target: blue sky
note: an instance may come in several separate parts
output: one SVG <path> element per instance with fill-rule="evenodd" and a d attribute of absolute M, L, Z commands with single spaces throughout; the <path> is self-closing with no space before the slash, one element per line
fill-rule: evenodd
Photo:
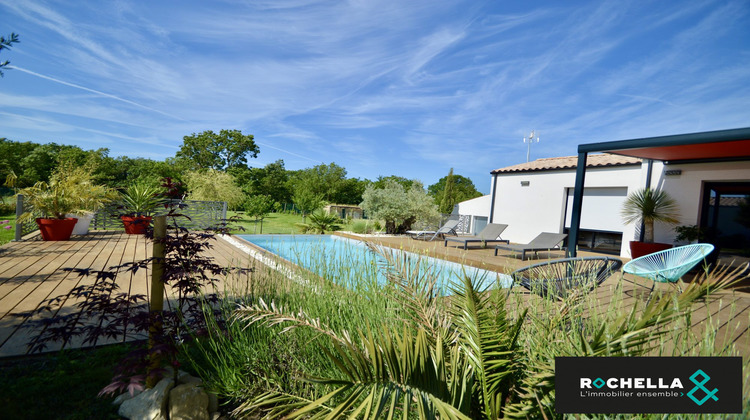
<path fill-rule="evenodd" d="M 750 126 L 750 3 L 745 0 L 667 1 L 550 1 L 516 2 L 489 0 L 329 1 L 301 0 L 227 1 L 17 1 L 0 3 L 0 34 L 19 33 L 21 42 L 0 55 L 13 66 L 0 81 L 0 136 L 14 140 L 74 144 L 87 149 L 108 147 L 112 154 L 162 159 L 174 155 L 186 134 L 207 130 L 236 129 L 254 135 L 261 151 L 250 166 L 261 166 L 282 158 L 289 170 L 333 162 L 347 168 L 349 176 L 367 178 L 395 174 L 433 184 L 453 167 L 455 172 L 471 178 L 482 192 L 489 193 L 490 170 L 526 161 L 526 147 L 521 138 L 534 128 L 542 141 L 532 146 L 532 158 L 575 155 L 577 144 Z"/>

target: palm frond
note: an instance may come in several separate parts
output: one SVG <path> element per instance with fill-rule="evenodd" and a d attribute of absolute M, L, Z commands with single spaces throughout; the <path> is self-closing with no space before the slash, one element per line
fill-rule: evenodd
<path fill-rule="evenodd" d="M 411 325 L 414 329 L 423 328 L 428 332 L 428 337 L 435 337 L 439 334 L 445 334 L 451 331 L 449 318 L 446 313 L 442 310 L 437 282 L 438 277 L 433 264 L 423 264 L 419 257 L 415 258 L 406 254 L 367 243 L 368 248 L 382 257 L 380 268 L 393 288 L 397 302 L 405 309 L 401 320 Z M 442 337 L 448 342 L 449 337 Z"/>
<path fill-rule="evenodd" d="M 463 284 L 453 285 L 453 304 L 451 308 L 451 315 L 459 333 L 459 345 L 473 368 L 477 383 L 479 403 L 486 418 L 496 418 L 500 416 L 504 400 L 509 397 L 513 384 L 512 378 L 522 366 L 520 351 L 517 345 L 518 336 L 526 314 L 525 310 L 514 324 L 509 323 L 505 309 L 505 298 L 500 298 L 495 305 L 490 305 L 492 293 L 502 293 L 498 291 L 490 292 L 479 292 L 475 283 L 478 279 L 473 279 L 468 276 L 463 276 Z"/>

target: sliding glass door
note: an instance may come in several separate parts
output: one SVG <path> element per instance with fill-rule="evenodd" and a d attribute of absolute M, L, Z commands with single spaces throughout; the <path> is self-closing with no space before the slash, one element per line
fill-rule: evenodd
<path fill-rule="evenodd" d="M 732 255 L 737 256 L 750 257 L 750 182 L 705 182 L 704 187 L 700 226 L 706 234 L 705 240 L 720 248 L 720 253 L 727 256 Z"/>

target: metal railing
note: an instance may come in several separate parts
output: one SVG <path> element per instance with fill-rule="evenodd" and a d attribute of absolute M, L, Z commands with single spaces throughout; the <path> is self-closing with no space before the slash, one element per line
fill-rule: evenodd
<path fill-rule="evenodd" d="M 227 209 L 227 203 L 222 201 L 173 200 L 170 204 L 179 205 L 177 212 L 190 218 L 181 218 L 179 225 L 189 229 L 203 229 L 217 225 L 226 219 Z M 91 222 L 90 229 L 95 230 L 115 230 L 124 229 L 120 216 L 125 213 L 121 203 L 112 203 L 97 212 Z M 38 229 L 34 219 L 21 223 L 16 222 L 15 241 L 20 241 L 26 235 Z M 18 194 L 16 208 L 16 221 L 23 213 L 30 211 L 28 207 L 24 208 L 23 195 Z M 164 208 L 154 214 L 163 215 L 167 214 L 168 210 Z"/>

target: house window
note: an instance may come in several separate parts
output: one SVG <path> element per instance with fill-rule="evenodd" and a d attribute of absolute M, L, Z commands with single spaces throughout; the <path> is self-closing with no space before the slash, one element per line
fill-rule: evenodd
<path fill-rule="evenodd" d="M 704 187 L 700 226 L 705 232 L 704 241 L 714 244 L 719 249 L 721 254 L 750 257 L 750 182 L 705 182 Z"/>
<path fill-rule="evenodd" d="M 619 255 L 620 253 L 622 242 L 622 232 L 616 232 L 592 230 L 580 229 L 577 245 L 578 249 L 600 253 Z M 569 228 L 565 228 L 564 233 L 569 234 Z M 570 246 L 568 243 L 566 246 Z"/>

